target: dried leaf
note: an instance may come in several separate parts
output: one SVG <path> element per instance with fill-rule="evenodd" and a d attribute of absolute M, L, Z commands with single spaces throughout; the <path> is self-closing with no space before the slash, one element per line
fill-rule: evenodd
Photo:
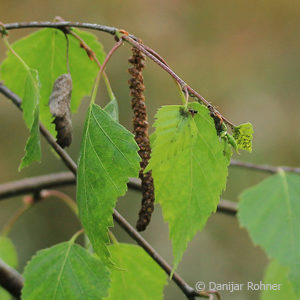
<path fill-rule="evenodd" d="M 57 133 L 57 142 L 62 148 L 66 147 L 71 145 L 72 139 L 72 125 L 70 108 L 70 104 L 72 89 L 72 79 L 70 74 L 63 74 L 57 78 L 53 86 L 52 93 L 49 100 L 50 112 L 55 118 L 53 122 L 55 124 Z"/>

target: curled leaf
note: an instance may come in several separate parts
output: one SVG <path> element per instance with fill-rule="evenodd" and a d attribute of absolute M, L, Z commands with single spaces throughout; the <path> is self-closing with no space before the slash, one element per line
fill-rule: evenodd
<path fill-rule="evenodd" d="M 253 132 L 253 128 L 251 123 L 243 123 L 245 124 L 240 124 L 240 125 L 234 128 L 233 136 L 236 141 L 238 149 L 246 150 L 250 152 L 252 151 L 252 146 Z"/>
<path fill-rule="evenodd" d="M 70 107 L 70 103 L 72 91 L 72 79 L 70 74 L 61 74 L 56 80 L 53 86 L 52 93 L 49 100 L 50 112 L 55 118 L 53 122 L 55 124 L 57 133 L 57 142 L 62 148 L 66 147 L 71 145 L 72 139 L 72 125 Z"/>

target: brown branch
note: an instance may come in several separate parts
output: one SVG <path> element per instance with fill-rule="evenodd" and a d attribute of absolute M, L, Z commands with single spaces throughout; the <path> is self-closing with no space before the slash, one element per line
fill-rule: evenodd
<path fill-rule="evenodd" d="M 172 76 L 180 85 L 182 89 L 186 89 L 188 92 L 194 96 L 200 101 L 207 106 L 213 107 L 215 111 L 217 111 L 206 99 L 193 89 L 180 78 L 165 62 L 165 60 L 161 58 L 158 54 L 149 47 L 141 44 L 129 36 L 124 36 L 123 39 L 127 41 L 129 43 L 137 48 L 157 64 L 164 70 Z M 220 114 L 225 123 L 229 125 L 232 129 L 236 126 L 226 118 Z"/>
<path fill-rule="evenodd" d="M 130 44 L 134 46 L 144 53 L 148 57 L 157 64 L 164 70 L 172 76 L 179 84 L 182 88 L 186 88 L 190 94 L 207 106 L 211 106 L 216 111 L 217 111 L 208 101 L 191 87 L 184 82 L 167 64 L 163 58 L 158 55 L 155 51 L 148 46 L 138 43 L 139 39 L 132 34 L 128 34 L 121 37 Z M 17 23 L 3 24 L 3 28 L 7 31 L 8 30 L 26 28 L 41 28 L 46 27 L 59 29 L 64 30 L 70 27 L 74 27 L 83 28 L 105 32 L 116 36 L 116 35 L 120 33 L 120 30 L 116 28 L 103 25 L 87 23 L 73 22 L 23 22 L 21 23 Z M 236 127 L 232 122 L 220 114 L 225 123 L 229 125 L 232 128 Z"/>
<path fill-rule="evenodd" d="M 235 216 L 237 213 L 238 207 L 238 203 L 236 202 L 231 201 L 227 200 L 221 199 L 219 205 L 218 203 L 217 212 L 221 212 L 230 215 Z"/>
<path fill-rule="evenodd" d="M 94 103 L 95 101 L 96 96 L 101 76 L 105 69 L 108 62 L 114 53 L 121 47 L 123 43 L 123 39 L 119 39 L 121 40 L 118 40 L 108 53 L 105 58 L 102 65 L 101 66 L 96 78 L 93 90 L 91 97 L 91 102 Z"/>
<path fill-rule="evenodd" d="M 20 299 L 21 293 L 21 291 L 23 287 L 24 280 L 22 276 L 15 270 L 8 265 L 2 260 L 0 258 L 0 285 L 10 293 L 18 299 Z"/>
<path fill-rule="evenodd" d="M 280 169 L 285 171 L 287 172 L 291 172 L 300 174 L 300 168 L 298 167 L 280 166 L 262 165 L 245 162 L 237 160 L 231 160 L 231 166 L 238 167 L 246 168 L 255 170 L 260 171 L 272 173 L 277 173 Z"/>
<path fill-rule="evenodd" d="M 0 200 L 21 195 L 36 193 L 42 189 L 50 189 L 56 187 L 74 184 L 77 182 L 73 174 L 69 172 L 65 172 L 63 173 L 58 173 L 29 178 L 24 179 L 12 182 L 6 183 L 0 185 Z"/>
<path fill-rule="evenodd" d="M 161 266 L 168 275 L 170 275 L 172 271 L 172 267 L 153 249 L 149 243 L 145 241 L 143 237 L 129 224 L 125 218 L 114 209 L 113 217 L 116 222 L 139 244 L 154 260 L 157 263 Z M 72 173 L 76 176 L 77 170 L 77 166 L 65 150 L 62 149 L 55 141 L 52 135 L 46 130 L 42 124 L 40 124 L 40 129 L 43 135 L 48 142 L 53 148 L 63 161 Z M 189 299 L 196 296 L 199 297 L 209 298 L 211 292 L 207 291 L 196 291 L 183 280 L 178 274 L 174 272 L 172 279 L 186 296 Z M 7 88 L 5 87 L 5 95 L 10 99 L 20 108 L 21 99 Z M 4 86 L 0 83 L 0 92 L 2 92 Z"/>
<path fill-rule="evenodd" d="M 80 42 L 80 46 L 85 50 L 90 59 L 94 60 L 98 67 L 101 68 L 101 64 L 97 57 L 95 53 L 87 44 L 78 34 L 73 31 L 70 31 L 67 33 L 71 35 Z M 107 75 L 105 71 L 103 71 L 103 76 L 107 90 L 108 94 L 110 99 L 114 98 L 114 96 L 109 80 Z"/>
<path fill-rule="evenodd" d="M 76 178 L 72 172 L 63 172 L 61 173 L 56 173 L 28 178 L 20 180 L 2 184 L 0 184 L 0 200 L 4 200 L 13 197 L 30 194 L 35 194 L 46 189 L 56 188 L 56 187 L 76 184 Z M 231 201 L 225 200 L 221 200 L 216 211 L 231 215 L 236 214 L 237 208 L 236 203 Z M 135 190 L 139 192 L 141 191 L 141 181 L 136 178 L 130 178 L 127 185 L 129 189 Z"/>
<path fill-rule="evenodd" d="M 51 22 L 45 21 L 47 22 L 26 22 L 14 23 L 4 24 L 4 28 L 7 30 L 19 29 L 24 28 L 50 28 L 63 29 L 67 27 L 74 27 L 90 29 L 104 32 L 108 33 L 112 35 L 115 35 L 118 30 L 117 28 L 103 25 L 87 23 L 75 22 Z"/>

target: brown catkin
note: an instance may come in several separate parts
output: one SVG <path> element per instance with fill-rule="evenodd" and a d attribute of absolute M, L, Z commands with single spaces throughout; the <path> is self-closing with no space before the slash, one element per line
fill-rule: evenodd
<path fill-rule="evenodd" d="M 136 225 L 137 231 L 144 231 L 150 222 L 151 216 L 154 209 L 154 186 L 151 171 L 144 174 L 144 171 L 149 162 L 151 151 L 148 130 L 147 112 L 146 111 L 145 98 L 143 92 L 145 88 L 142 72 L 145 66 L 145 57 L 143 53 L 136 48 L 132 48 L 133 55 L 129 58 L 129 62 L 134 66 L 128 69 L 131 76 L 129 80 L 130 94 L 132 96 L 131 105 L 134 113 L 133 122 L 133 130 L 135 135 L 135 139 L 139 147 L 139 154 L 141 158 L 140 164 L 141 168 L 139 174 L 142 184 L 142 205 L 139 214 L 139 218 Z"/>
<path fill-rule="evenodd" d="M 72 123 L 71 118 L 70 105 L 72 89 L 72 80 L 70 74 L 63 74 L 57 78 L 53 86 L 52 93 L 49 100 L 50 112 L 56 118 L 52 121 L 54 122 L 57 133 L 57 142 L 62 148 L 70 146 L 72 139 Z"/>

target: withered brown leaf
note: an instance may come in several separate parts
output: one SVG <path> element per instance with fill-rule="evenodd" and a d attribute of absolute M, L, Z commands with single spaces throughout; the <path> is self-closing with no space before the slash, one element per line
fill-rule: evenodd
<path fill-rule="evenodd" d="M 57 132 L 57 142 L 62 148 L 70 146 L 72 139 L 72 125 L 71 116 L 70 105 L 72 90 L 72 80 L 71 75 L 67 73 L 59 76 L 54 83 L 52 93 L 49 100 L 49 105 L 51 114 L 55 117 L 53 121 Z"/>

